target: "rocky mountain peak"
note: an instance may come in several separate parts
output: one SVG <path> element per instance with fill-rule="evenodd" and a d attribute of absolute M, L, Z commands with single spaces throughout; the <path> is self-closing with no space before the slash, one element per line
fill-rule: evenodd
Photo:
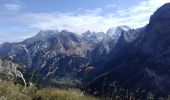
<path fill-rule="evenodd" d="M 145 39 L 143 47 L 143 51 L 147 52 L 148 54 L 148 52 L 154 55 L 161 54 L 161 52 L 165 51 L 166 49 L 168 53 L 169 52 L 168 49 L 166 48 L 170 48 L 169 47 L 168 43 L 170 43 L 169 39 L 170 37 L 170 11 L 169 13 L 170 9 L 170 3 L 167 3 L 162 6 L 151 16 L 150 21 L 146 28 Z"/>
<path fill-rule="evenodd" d="M 153 35 L 163 36 L 161 35 L 165 34 L 163 35 L 169 35 L 170 29 L 170 3 L 167 3 L 165 4 L 161 7 L 151 16 L 149 24 L 147 27 L 147 30 L 151 30 L 149 31 L 147 32 L 149 33 L 157 33 Z"/>
<path fill-rule="evenodd" d="M 89 30 L 84 33 L 82 33 L 82 37 L 90 37 L 93 33 Z"/>
<path fill-rule="evenodd" d="M 40 37 L 44 37 L 55 34 L 59 33 L 59 31 L 57 30 L 40 30 L 36 36 Z"/>
<path fill-rule="evenodd" d="M 169 13 L 170 9 L 170 3 L 167 3 L 165 4 L 158 9 L 151 17 L 150 22 L 152 22 L 158 20 L 163 20 L 170 19 L 170 11 Z"/>
<path fill-rule="evenodd" d="M 118 38 L 119 40 L 119 38 L 123 32 L 131 30 L 130 29 L 130 27 L 123 25 L 122 26 L 114 27 L 110 28 L 106 33 L 107 35 L 117 40 Z"/>

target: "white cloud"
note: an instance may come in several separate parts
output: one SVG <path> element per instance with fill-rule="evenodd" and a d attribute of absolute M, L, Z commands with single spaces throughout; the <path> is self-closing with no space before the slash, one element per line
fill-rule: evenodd
<path fill-rule="evenodd" d="M 125 20 L 123 21 L 132 27 L 136 28 L 141 27 L 145 25 L 149 22 L 150 17 L 156 10 L 157 9 L 164 4 L 170 2 L 170 0 L 146 0 L 139 3 L 139 4 L 126 9 L 127 8 L 121 9 L 120 8 L 117 12 L 117 15 L 121 18 Z"/>
<path fill-rule="evenodd" d="M 11 11 L 20 11 L 22 7 L 20 4 L 12 3 L 10 4 L 5 4 L 4 6 L 6 10 Z"/>
<path fill-rule="evenodd" d="M 145 25 L 149 22 L 150 15 L 152 15 L 155 10 L 159 7 L 165 3 L 169 1 L 170 0 L 161 0 L 163 1 L 157 0 L 145 0 L 147 1 L 140 2 L 138 5 L 127 8 L 117 10 L 116 13 L 108 13 L 104 15 L 103 15 L 100 13 L 104 12 L 102 8 L 97 8 L 92 10 L 88 9 L 80 13 L 71 12 L 67 13 L 57 13 L 59 12 L 53 13 L 29 13 L 22 15 L 18 17 L 18 22 L 24 23 L 28 25 L 28 27 L 38 29 L 56 29 L 61 30 L 65 29 L 70 31 L 80 33 L 84 32 L 88 30 L 95 31 L 97 32 L 102 31 L 106 32 L 109 27 L 115 27 L 121 25 L 128 25 L 133 28 L 137 28 L 141 27 Z"/>
<path fill-rule="evenodd" d="M 29 24 L 27 25 L 31 28 L 42 29 L 56 29 L 60 30 L 67 29 L 67 30 L 75 32 L 80 33 L 84 32 L 88 30 L 95 31 L 105 31 L 107 29 L 107 25 L 103 25 L 105 24 L 105 20 L 108 20 L 104 17 L 97 14 L 98 11 L 96 12 L 91 13 L 93 12 L 88 13 L 86 12 L 82 14 L 68 13 L 37 13 L 30 13 L 23 15 L 22 15 L 18 17 L 18 21 L 20 21 L 22 23 Z M 25 19 L 27 20 L 24 20 Z"/>

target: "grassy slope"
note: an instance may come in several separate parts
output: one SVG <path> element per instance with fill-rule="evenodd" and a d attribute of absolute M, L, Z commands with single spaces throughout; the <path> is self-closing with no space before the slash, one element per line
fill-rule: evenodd
<path fill-rule="evenodd" d="M 107 98 L 107 96 L 100 97 L 100 99 L 83 93 L 83 92 L 78 89 L 68 89 L 50 88 L 52 87 L 42 89 L 38 89 L 33 85 L 25 88 L 23 85 L 17 84 L 12 83 L 14 82 L 8 81 L 0 81 L 0 100 L 155 100 L 155 99 L 154 95 L 152 93 L 148 93 L 146 97 L 147 98 L 138 98 L 134 95 L 136 94 L 123 94 L 115 95 L 110 98 Z M 157 99 L 156 100 L 170 100 L 170 94 L 169 96 L 165 98 L 161 97 L 157 97 Z"/>
<path fill-rule="evenodd" d="M 38 89 L 34 86 L 30 86 L 25 88 L 21 85 L 17 84 L 13 84 L 12 82 L 6 81 L 1 81 L 0 84 L 0 100 L 98 100 L 97 98 L 87 95 L 82 92 L 77 89 L 62 89 L 50 88 Z"/>

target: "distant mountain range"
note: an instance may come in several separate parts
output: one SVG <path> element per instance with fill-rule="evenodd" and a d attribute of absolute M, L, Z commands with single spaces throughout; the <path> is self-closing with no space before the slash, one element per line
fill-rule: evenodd
<path fill-rule="evenodd" d="M 0 56 L 14 60 L 23 64 L 26 70 L 29 77 L 34 77 L 33 80 L 39 78 L 51 78 L 55 81 L 63 78 L 67 78 L 76 82 L 79 81 L 86 85 L 86 90 L 90 90 L 89 92 L 93 93 L 97 91 L 98 94 L 111 92 L 109 89 L 112 82 L 116 80 L 119 87 L 131 89 L 144 89 L 159 94 L 170 94 L 170 55 L 170 2 L 161 7 L 151 16 L 149 24 L 142 28 L 136 29 L 131 29 L 127 26 L 121 26 L 114 28 L 110 28 L 106 33 L 102 32 L 97 33 L 88 31 L 80 35 L 65 30 L 61 31 L 53 30 L 43 30 L 33 37 L 27 39 L 21 42 L 17 43 L 4 43 L 0 45 Z M 103 91 L 102 84 L 105 81 L 105 90 Z"/>

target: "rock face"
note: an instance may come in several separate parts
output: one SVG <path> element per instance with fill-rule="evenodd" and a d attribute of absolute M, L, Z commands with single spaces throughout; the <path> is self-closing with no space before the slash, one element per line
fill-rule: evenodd
<path fill-rule="evenodd" d="M 146 27 L 132 31 L 127 32 L 123 33 L 122 34 L 115 47 L 111 53 L 109 54 L 111 58 L 107 61 L 101 66 L 104 66 L 100 71 L 92 73 L 90 77 L 94 77 L 92 78 L 87 81 L 91 80 L 92 81 L 88 84 L 87 88 L 91 89 L 92 92 L 96 91 L 100 94 L 102 90 L 102 85 L 101 83 L 105 81 L 106 85 L 105 93 L 110 92 L 109 90 L 109 86 L 113 81 L 117 81 L 117 83 L 121 86 L 119 87 L 134 89 L 144 89 L 148 91 L 151 91 L 157 94 L 162 95 L 170 94 L 170 40 L 170 3 L 168 3 L 161 7 L 151 16 L 149 24 Z"/>
<path fill-rule="evenodd" d="M 109 36 L 109 34 L 115 34 L 113 33 L 119 34 L 123 31 L 127 31 L 123 26 L 115 29 L 117 30 L 106 34 L 102 32 L 97 33 L 88 31 L 82 34 L 83 35 L 78 35 L 75 33 L 69 32 L 65 30 L 64 30 L 60 32 L 56 30 L 44 30 L 39 32 L 38 34 L 19 43 L 5 43 L 0 45 L 0 56 L 10 58 L 16 60 L 21 63 L 25 65 L 29 74 L 33 73 L 33 71 L 35 71 L 34 73 L 38 74 L 38 76 L 44 77 L 53 75 L 53 79 L 56 79 L 66 77 L 77 79 L 84 77 L 86 75 L 85 71 L 86 67 L 87 69 L 91 67 L 90 64 L 95 63 L 99 61 L 107 55 L 114 47 L 118 39 L 118 36 L 117 38 Z"/>
<path fill-rule="evenodd" d="M 23 73 L 24 66 L 18 63 L 8 59 L 0 58 L 0 79 L 5 80 L 11 80 L 12 79 L 16 81 L 18 77 L 19 78 L 22 80 L 22 84 L 23 82 L 26 86 L 26 81 L 25 80 L 22 71 Z"/>

